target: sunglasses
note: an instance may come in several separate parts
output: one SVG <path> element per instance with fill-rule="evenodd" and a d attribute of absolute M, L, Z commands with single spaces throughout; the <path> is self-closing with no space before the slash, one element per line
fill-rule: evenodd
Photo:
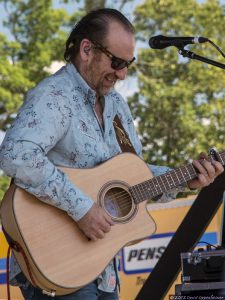
<path fill-rule="evenodd" d="M 94 47 L 102 52 L 111 59 L 111 65 L 112 69 L 116 70 L 120 70 L 126 67 L 128 68 L 135 59 L 135 57 L 133 57 L 133 59 L 129 61 L 124 60 L 115 56 L 103 46 L 99 43 L 95 41 L 90 41 L 96 46 Z"/>

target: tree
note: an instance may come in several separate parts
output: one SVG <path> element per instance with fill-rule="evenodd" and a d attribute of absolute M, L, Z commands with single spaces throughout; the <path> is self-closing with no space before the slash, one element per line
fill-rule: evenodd
<path fill-rule="evenodd" d="M 51 64 L 53 60 L 58 60 L 62 56 L 65 37 L 65 33 L 61 28 L 68 20 L 68 15 L 63 9 L 52 9 L 52 0 L 41 0 L 37 1 L 33 0 L 24 1 L 16 0 L 11 0 L 6 2 L 6 8 L 9 14 L 5 25 L 9 28 L 14 41 L 8 41 L 5 36 L 1 35 L 0 44 L 0 58 L 1 62 L 0 71 L 1 84 L 0 93 L 1 121 L 1 125 L 0 129 L 4 129 L 11 122 L 11 118 L 23 101 L 25 92 L 50 73 L 46 70 Z"/>
<path fill-rule="evenodd" d="M 196 61 L 180 58 L 177 53 L 177 48 L 169 47 L 163 50 L 154 50 L 146 48 L 140 49 L 138 56 L 137 71 L 139 90 L 129 101 L 130 105 L 138 123 L 138 130 L 144 147 L 145 159 L 154 163 L 176 165 L 182 163 L 191 157 L 195 157 L 199 151 L 207 151 L 210 146 L 217 146 L 221 151 L 223 147 L 225 134 L 224 130 L 225 104 L 224 100 L 225 90 L 224 86 L 225 76 L 224 70 Z M 140 41 L 148 43 L 149 37 L 159 34 L 170 36 L 204 36 L 212 39 L 218 45 L 222 46 L 224 41 L 221 34 L 225 29 L 224 17 L 225 7 L 218 0 L 210 0 L 202 2 L 193 0 L 186 2 L 179 0 L 146 0 L 142 5 L 138 6 L 135 12 L 137 36 Z M 190 50 L 200 55 L 222 62 L 222 56 L 209 43 L 198 45 L 189 46 Z"/>
<path fill-rule="evenodd" d="M 14 41 L 12 42 L 8 41 L 4 35 L 0 34 L 0 76 L 1 80 L 0 91 L 0 112 L 1 116 L 0 121 L 0 129 L 5 129 L 7 125 L 11 120 L 12 114 L 16 111 L 18 107 L 21 103 L 22 97 L 28 88 L 32 86 L 32 82 L 28 78 L 27 74 L 27 70 L 21 67 L 20 63 L 16 62 L 16 58 L 15 57 L 20 50 L 21 46 L 18 42 Z"/>

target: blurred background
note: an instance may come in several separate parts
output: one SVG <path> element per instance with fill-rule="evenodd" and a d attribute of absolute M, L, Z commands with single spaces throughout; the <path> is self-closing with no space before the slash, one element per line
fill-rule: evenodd
<path fill-rule="evenodd" d="M 225 92 L 225 74 L 223 70 L 199 61 L 187 59 L 180 56 L 176 47 L 169 47 L 162 50 L 154 50 L 149 48 L 149 38 L 159 34 L 167 36 L 203 36 L 211 40 L 225 52 L 225 1 L 213 0 L 150 0 L 136 1 L 126 0 L 116 1 L 94 0 L 0 0 L 0 143 L 23 101 L 27 91 L 45 77 L 56 71 L 65 63 L 63 57 L 65 41 L 77 20 L 88 11 L 100 7 L 108 7 L 120 9 L 135 26 L 137 44 L 135 52 L 137 58 L 126 80 L 118 83 L 116 88 L 129 103 L 141 141 L 144 147 L 144 160 L 154 164 L 167 165 L 174 167 L 185 164 L 192 158 L 196 158 L 199 152 L 206 151 L 214 145 L 219 151 L 224 150 Z M 209 43 L 184 47 L 197 54 L 225 64 L 225 58 Z M 9 184 L 9 180 L 0 169 L 0 202 Z"/>

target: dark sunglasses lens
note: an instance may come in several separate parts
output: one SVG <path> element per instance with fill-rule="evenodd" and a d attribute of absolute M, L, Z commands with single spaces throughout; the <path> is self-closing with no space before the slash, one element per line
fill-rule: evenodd
<path fill-rule="evenodd" d="M 114 57 L 112 57 L 112 68 L 116 70 L 120 70 L 126 67 L 128 67 L 128 63 L 124 60 Z"/>

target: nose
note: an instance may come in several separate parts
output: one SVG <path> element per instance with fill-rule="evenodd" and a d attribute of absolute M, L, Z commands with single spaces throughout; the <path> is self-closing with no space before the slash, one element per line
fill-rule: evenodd
<path fill-rule="evenodd" d="M 115 76 L 116 75 L 118 79 L 123 80 L 125 79 L 128 71 L 127 67 L 124 67 L 124 68 L 120 70 L 116 70 L 115 72 Z"/>

